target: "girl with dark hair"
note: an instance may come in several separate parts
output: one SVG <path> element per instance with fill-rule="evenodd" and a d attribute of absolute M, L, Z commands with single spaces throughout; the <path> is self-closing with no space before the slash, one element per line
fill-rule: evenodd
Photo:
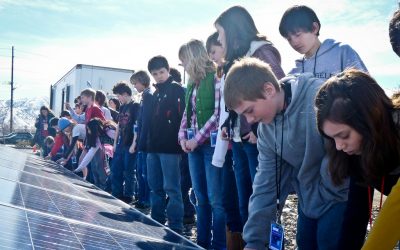
<path fill-rule="evenodd" d="M 240 6 L 233 6 L 222 13 L 216 20 L 214 24 L 218 32 L 218 39 L 225 51 L 225 59 L 227 63 L 226 69 L 229 69 L 234 61 L 245 56 L 255 57 L 268 63 L 269 63 L 278 80 L 283 77 L 284 73 L 281 67 L 281 59 L 279 51 L 274 46 L 267 38 L 267 37 L 260 34 L 249 12 L 244 8 Z M 225 69 L 225 73 L 229 72 Z"/>
<path fill-rule="evenodd" d="M 110 108 L 118 112 L 119 112 L 120 107 L 121 105 L 118 99 L 116 98 L 111 98 L 108 103 L 109 108 Z"/>
<path fill-rule="evenodd" d="M 351 246 L 351 249 L 360 249 L 364 241 L 368 219 L 371 219 L 373 188 L 378 189 L 382 194 L 388 195 L 400 176 L 400 107 L 396 99 L 391 100 L 373 78 L 364 72 L 353 69 L 349 69 L 338 75 L 330 78 L 321 88 L 318 93 L 315 102 L 318 128 L 321 134 L 327 138 L 327 151 L 329 158 L 329 171 L 334 182 L 338 185 L 344 182 L 350 176 L 350 189 L 347 209 L 340 241 L 341 249 Z"/>
<path fill-rule="evenodd" d="M 218 40 L 218 32 L 214 32 L 213 34 L 209 36 L 206 42 L 206 48 L 210 58 L 217 64 L 217 74 L 218 78 L 222 78 L 223 72 L 223 68 L 225 61 L 224 62 L 225 51 L 221 44 Z"/>
<path fill-rule="evenodd" d="M 77 169 L 73 172 L 79 173 L 78 172 L 84 171 L 84 178 L 87 178 L 85 171 L 88 164 L 91 163 L 90 171 L 92 175 L 95 185 L 104 190 L 106 187 L 106 182 L 107 178 L 110 173 L 109 163 L 107 157 L 112 151 L 112 140 L 115 136 L 115 132 L 116 126 L 112 121 L 108 121 L 104 122 L 97 118 L 93 118 L 95 119 L 90 120 L 86 126 L 86 142 L 85 146 L 86 150 L 82 153 L 79 165 Z"/>
<path fill-rule="evenodd" d="M 95 96 L 95 102 L 99 107 L 102 111 L 106 120 L 113 120 L 113 118 L 111 115 L 111 113 L 107 105 L 107 98 L 103 90 L 97 90 Z"/>
<path fill-rule="evenodd" d="M 49 122 L 54 116 L 53 112 L 46 106 L 42 106 L 40 109 L 40 113 L 36 120 L 35 124 L 36 130 L 34 138 L 34 143 L 39 145 L 41 149 L 45 145 L 43 144 L 44 140 L 49 134 Z"/>
<path fill-rule="evenodd" d="M 111 113 L 111 115 L 113 119 L 113 121 L 117 123 L 118 121 L 119 110 L 121 105 L 118 99 L 116 98 L 111 98 L 108 102 L 108 107 Z"/>
<path fill-rule="evenodd" d="M 240 6 L 233 6 L 222 13 L 216 20 L 214 24 L 218 32 L 218 39 L 224 49 L 225 61 L 223 71 L 226 75 L 235 61 L 244 57 L 255 57 L 269 64 L 277 78 L 281 79 L 284 75 L 281 65 L 281 60 L 280 53 L 266 37 L 260 34 L 255 24 L 253 19 L 247 10 Z M 259 123 L 249 124 L 244 116 L 238 116 L 234 111 L 230 111 L 227 120 L 221 120 L 222 125 L 221 136 L 227 140 L 232 139 L 232 145 L 233 159 L 235 163 L 234 170 L 238 193 L 240 212 L 243 225 L 247 222 L 248 216 L 248 209 L 249 199 L 252 193 L 252 185 L 256 172 L 258 161 L 257 139 L 256 132 Z M 225 154 L 216 149 L 219 153 L 220 158 L 224 159 Z M 225 152 L 227 151 L 227 147 L 225 147 Z M 225 85 L 222 82 L 221 86 Z"/>
<path fill-rule="evenodd" d="M 226 218 L 226 235 L 227 249 L 243 249 L 244 245 L 242 238 L 243 226 L 239 208 L 238 197 L 238 193 L 233 166 L 231 145 L 226 141 L 222 141 L 221 138 L 217 137 L 216 147 L 215 147 L 212 164 L 217 167 L 221 167 L 223 172 L 222 190 L 223 202 Z M 220 80 L 223 76 L 224 57 L 225 51 L 218 39 L 218 32 L 215 32 L 209 36 L 206 42 L 206 48 L 209 56 L 217 65 L 217 73 L 216 75 Z M 219 119 L 223 122 L 228 117 L 228 113 L 226 112 L 223 97 L 223 92 L 221 91 L 220 95 L 221 95 L 219 115 L 220 115 Z M 220 148 L 228 148 L 227 152 Z"/>

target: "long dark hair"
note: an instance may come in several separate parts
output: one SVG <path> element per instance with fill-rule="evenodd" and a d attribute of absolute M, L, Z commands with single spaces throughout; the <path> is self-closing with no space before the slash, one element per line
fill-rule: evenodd
<path fill-rule="evenodd" d="M 108 101 L 112 101 L 116 106 L 116 110 L 114 111 L 118 111 L 118 113 L 121 105 L 118 99 L 116 98 L 112 98 Z"/>
<path fill-rule="evenodd" d="M 263 40 L 268 40 L 265 36 L 260 35 L 258 30 L 255 24 L 253 19 L 249 13 L 244 7 L 240 6 L 234 6 L 224 11 L 216 20 L 214 24 L 219 24 L 223 28 L 225 32 L 226 44 L 226 61 L 232 62 L 234 60 L 245 56 L 249 49 L 252 41 Z"/>
<path fill-rule="evenodd" d="M 48 114 L 47 117 L 51 116 L 54 117 L 54 113 L 50 110 L 50 108 L 44 105 L 42 107 L 41 105 L 40 111 L 40 115 L 38 116 L 42 116 L 42 112 L 43 110 L 47 111 Z"/>
<path fill-rule="evenodd" d="M 354 174 L 360 174 L 368 184 L 379 183 L 381 177 L 391 172 L 397 167 L 400 162 L 400 148 L 399 125 L 394 122 L 393 118 L 400 108 L 394 105 L 391 99 L 386 95 L 384 91 L 371 76 L 361 71 L 353 69 L 349 69 L 335 76 L 331 77 L 321 88 L 317 94 L 315 102 L 318 128 L 320 133 L 327 138 L 327 152 L 330 158 L 329 169 L 333 180 L 335 184 L 341 184 L 344 178 Z M 350 156 L 343 152 L 336 150 L 335 143 L 333 139 L 324 134 L 322 127 L 326 120 L 333 122 L 345 124 L 353 128 L 362 136 L 361 151 L 361 156 Z M 357 173 L 353 171 L 358 168 L 361 172 Z"/>
<path fill-rule="evenodd" d="M 116 124 L 112 121 L 102 121 L 101 119 L 97 118 L 93 118 L 87 123 L 86 128 L 86 143 L 88 147 L 96 147 L 96 143 L 98 138 L 101 136 L 107 136 L 106 131 L 107 129 L 111 129 L 115 130 L 116 128 Z M 89 135 L 88 131 L 90 129 L 91 133 Z"/>
<path fill-rule="evenodd" d="M 86 128 L 86 134 L 87 146 L 92 147 L 96 147 L 97 138 L 102 135 L 104 135 L 104 127 L 103 123 L 100 119 L 96 118 L 93 118 L 87 123 Z M 89 128 L 91 133 L 88 133 Z"/>

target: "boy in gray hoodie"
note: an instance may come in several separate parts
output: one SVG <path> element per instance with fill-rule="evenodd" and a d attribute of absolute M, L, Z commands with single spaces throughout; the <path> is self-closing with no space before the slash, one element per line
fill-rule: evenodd
<path fill-rule="evenodd" d="M 280 22 L 279 29 L 281 35 L 286 38 L 293 49 L 304 56 L 300 59 L 296 60 L 295 67 L 288 74 L 311 72 L 316 78 L 327 79 L 347 68 L 355 68 L 367 72 L 367 69 L 360 57 L 349 45 L 338 42 L 332 39 L 327 39 L 321 43 L 318 37 L 321 26 L 321 24 L 315 12 L 309 7 L 302 5 L 295 5 L 285 11 Z"/>
<path fill-rule="evenodd" d="M 328 173 L 326 156 L 323 140 L 316 127 L 316 119 L 313 104 L 315 96 L 323 81 L 314 77 L 309 73 L 295 77 L 283 79 L 279 84 L 269 65 L 257 59 L 247 58 L 239 61 L 234 64 L 226 77 L 224 95 L 226 106 L 239 114 L 243 114 L 249 123 L 260 122 L 258 129 L 258 137 L 259 163 L 253 186 L 253 193 L 250 199 L 248 220 L 245 226 L 243 237 L 247 244 L 247 249 L 264 249 L 269 242 L 270 223 L 281 220 L 277 211 L 281 211 L 288 194 L 295 189 L 299 199 L 298 213 L 297 244 L 300 249 L 337 249 L 336 241 L 341 229 L 343 213 L 345 209 L 348 189 L 348 182 L 342 186 L 334 186 Z"/>

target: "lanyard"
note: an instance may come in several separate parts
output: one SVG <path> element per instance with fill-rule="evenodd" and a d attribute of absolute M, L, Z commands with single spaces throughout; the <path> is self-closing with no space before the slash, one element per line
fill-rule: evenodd
<path fill-rule="evenodd" d="M 278 164 L 277 143 L 277 136 L 278 138 L 276 126 L 277 127 L 276 117 L 274 120 L 275 124 L 275 174 L 276 194 L 276 207 L 277 205 L 276 221 L 279 225 L 281 223 L 280 204 L 280 195 L 281 187 L 280 189 L 281 184 L 283 159 L 283 139 L 284 119 L 284 110 L 282 113 L 281 134 L 281 140 L 280 161 L 280 165 L 278 169 Z"/>
<path fill-rule="evenodd" d="M 313 75 L 315 78 L 316 73 L 316 69 L 317 59 L 318 53 L 321 46 L 319 46 L 315 54 L 314 61 Z M 303 57 L 302 64 L 302 73 L 305 73 L 304 63 L 305 59 L 305 57 Z"/>
<path fill-rule="evenodd" d="M 368 186 L 368 190 L 369 208 L 369 222 L 371 228 L 372 226 L 372 205 L 373 207 L 372 200 L 372 193 L 371 186 Z M 383 197 L 384 187 L 384 177 L 382 177 L 381 188 L 380 192 L 381 192 L 380 200 L 379 211 L 381 210 L 382 206 Z"/>
<path fill-rule="evenodd" d="M 292 96 L 291 86 L 290 82 L 285 82 L 287 83 L 282 84 L 281 88 L 284 90 L 285 97 L 284 98 L 284 106 L 282 111 L 281 112 L 282 117 L 281 128 L 281 147 L 280 154 L 279 159 L 280 157 L 279 169 L 278 166 L 277 141 L 278 137 L 277 130 L 277 125 L 276 116 L 274 120 L 275 126 L 275 173 L 276 195 L 276 204 L 277 208 L 276 221 L 279 225 L 281 222 L 280 206 L 281 184 L 282 175 L 283 157 L 283 147 L 284 121 L 285 119 L 284 114 L 287 108 L 291 102 Z"/>

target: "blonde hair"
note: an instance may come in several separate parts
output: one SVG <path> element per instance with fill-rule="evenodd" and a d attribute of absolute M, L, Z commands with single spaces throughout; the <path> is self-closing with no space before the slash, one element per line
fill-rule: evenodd
<path fill-rule="evenodd" d="M 207 73 L 216 71 L 216 64 L 210 59 L 206 49 L 202 41 L 196 39 L 192 39 L 187 43 L 184 44 L 180 47 L 178 55 L 181 61 L 186 61 L 187 65 L 185 65 L 185 70 L 191 78 L 191 81 L 198 82 L 205 78 Z"/>

